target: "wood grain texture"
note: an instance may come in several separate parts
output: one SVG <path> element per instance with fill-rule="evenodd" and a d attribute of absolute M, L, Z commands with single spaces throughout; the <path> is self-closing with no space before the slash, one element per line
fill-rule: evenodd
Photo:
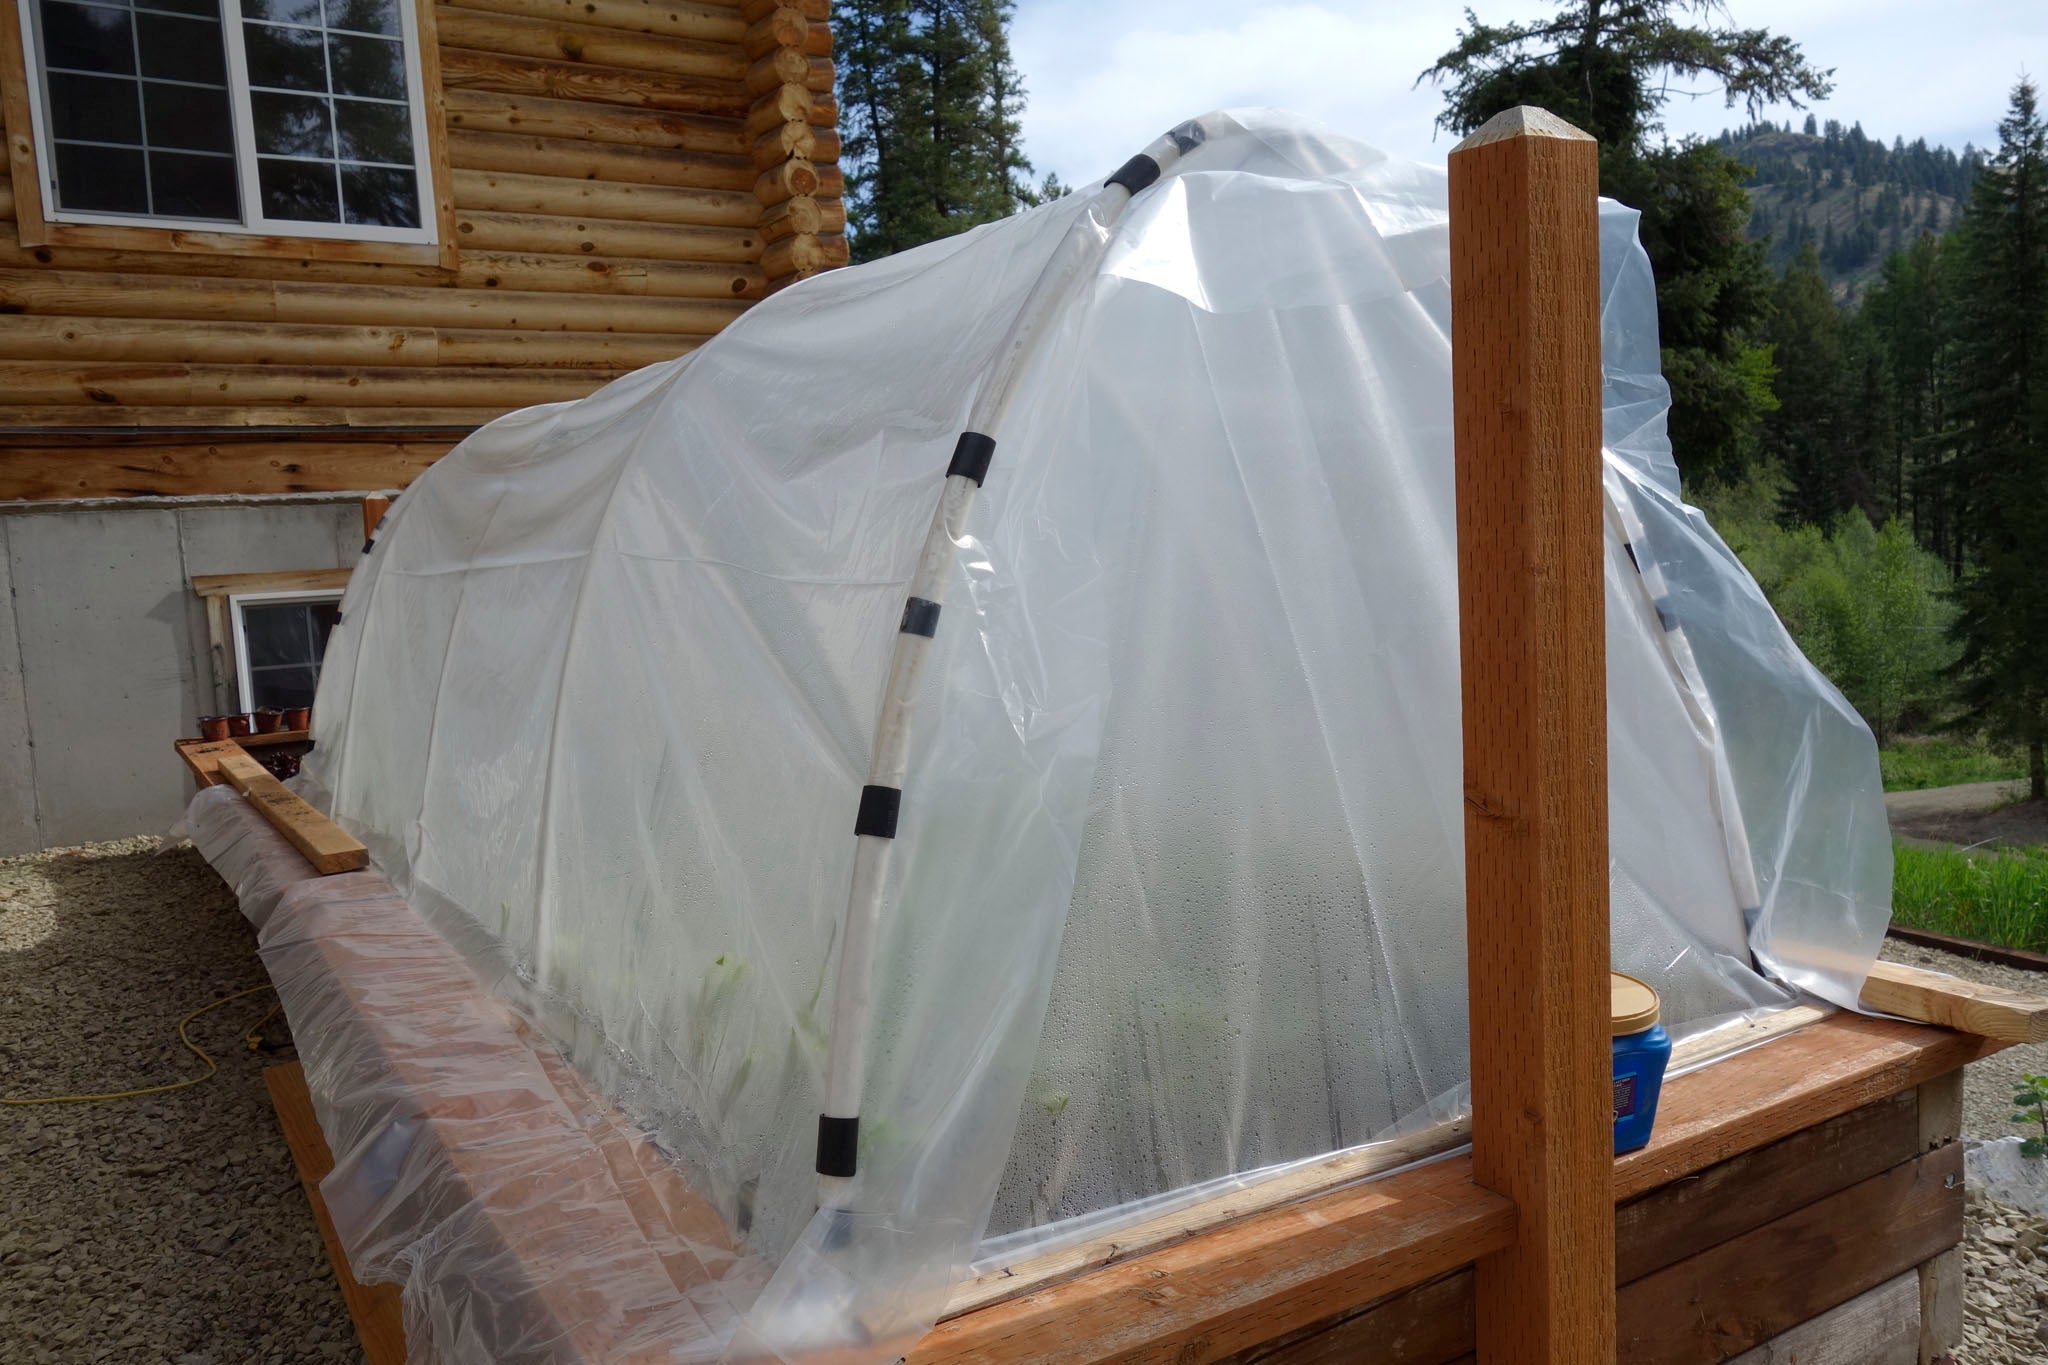
<path fill-rule="evenodd" d="M 1861 994 L 1861 1003 L 1869 1009 L 2013 1043 L 2048 1042 L 2048 997 L 2000 988 L 1901 963 L 1879 961 L 1874 964 Z"/>
<path fill-rule="evenodd" d="M 1960 1242 L 1964 1231 L 1961 1144 L 1951 1144 L 1797 1210 L 1759 1228 L 1622 1287 L 1618 1300 L 1618 1359 L 1673 1365 L 1716 1365 L 1893 1278 Z"/>
<path fill-rule="evenodd" d="M 1454 413 L 1465 805 L 1468 963 L 1472 1037 L 1473 1170 L 1478 1182 L 1513 1199 L 1521 1217 L 1516 1243 L 1479 1263 L 1476 1284 L 1478 1355 L 1498 1365 L 1612 1361 L 1614 1344 L 1611 1062 L 1609 1058 L 1607 790 L 1603 601 L 1597 147 L 1589 138 L 1525 128 L 1497 137 L 1491 123 L 1449 156 Z"/>
<path fill-rule="evenodd" d="M 748 16 L 721 0 L 417 0 L 422 88 L 428 114 L 423 154 L 440 238 L 430 246 L 43 221 L 17 30 L 0 24 L 0 105 L 11 159 L 0 185 L 0 221 L 19 220 L 0 247 L 0 312 L 24 319 L 0 331 L 0 428 L 44 429 L 416 426 L 411 414 L 433 413 L 465 428 L 522 405 L 578 397 L 614 374 L 681 354 L 767 293 L 755 155 L 765 133 L 820 158 L 837 155 L 828 7 L 810 0 Z M 0 480 L 17 496 L 237 492 L 403 485 L 416 453 L 394 439 L 386 459 L 318 437 L 294 460 L 282 435 L 268 452 L 246 447 L 195 457 L 188 441 L 154 464 L 108 446 L 73 446 L 70 470 L 55 449 L 23 456 Z M 789 41 L 788 81 L 767 92 L 750 86 L 764 36 Z M 843 208 L 834 203 L 799 254 L 814 269 L 836 260 Z M 821 162 L 803 188 L 844 188 L 836 166 Z M 341 458 L 336 471 L 307 471 L 309 461 Z"/>
<path fill-rule="evenodd" d="M 1726 1365 L 1915 1365 L 1921 1318 L 1916 1275 L 1908 1271 L 1731 1359 Z"/>
<path fill-rule="evenodd" d="M 1383 1299 L 1333 1321 L 1321 1322 L 1223 1358 L 1217 1365 L 1356 1365 L 1365 1360 L 1377 1365 L 1443 1365 L 1469 1356 L 1474 1346 L 1472 1270 L 1466 1269 Z"/>
<path fill-rule="evenodd" d="M 1333 1312 L 1442 1275 L 1507 1244 L 1513 1234 L 1514 1209 L 1506 1199 L 1473 1184 L 1469 1160 L 1454 1157 L 1253 1216 L 1203 1236 L 939 1325 L 906 1354 L 909 1365 L 984 1365 L 1021 1361 L 1198 1361 L 1215 1359 L 1313 1323 Z"/>
<path fill-rule="evenodd" d="M 1999 1050 L 2004 1044 L 1943 1029 L 1839 1013 L 1717 1065 L 1666 1081 L 1652 1143 L 1613 1161 L 1614 1198 L 1626 1200 L 1711 1165 L 1916 1086 Z"/>
<path fill-rule="evenodd" d="M 1962 1341 L 1965 1311 L 1965 1270 L 1962 1247 L 1951 1247 L 1920 1265 L 1916 1272 L 1920 1314 L 1920 1331 L 1914 1358 L 1918 1365 L 1952 1365 L 1951 1351 Z"/>
<path fill-rule="evenodd" d="M 366 1365 L 405 1365 L 407 1355 L 399 1287 L 393 1284 L 363 1285 L 354 1278 L 318 1185 L 333 1168 L 333 1157 L 315 1115 L 300 1062 L 292 1062 L 264 1069 L 264 1081 L 345 1303 L 356 1328 Z"/>
<path fill-rule="evenodd" d="M 368 866 L 367 851 L 359 841 L 293 792 L 237 746 L 235 752 L 217 754 L 216 767 L 232 786 L 323 875 L 353 871 Z"/>
<path fill-rule="evenodd" d="M 0 501 L 96 498 L 351 492 L 404 487 L 456 442 L 456 433 L 434 440 L 379 442 L 322 440 L 320 432 L 284 440 L 274 435 L 255 441 L 208 439 L 195 443 L 173 438 L 177 433 L 155 430 L 148 445 L 10 446 L 0 434 Z"/>

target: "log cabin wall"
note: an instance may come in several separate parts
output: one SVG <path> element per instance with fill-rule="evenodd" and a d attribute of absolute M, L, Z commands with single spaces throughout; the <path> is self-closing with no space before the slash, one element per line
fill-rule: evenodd
<path fill-rule="evenodd" d="M 420 62 L 441 241 L 429 247 L 338 241 L 292 244 L 245 236 L 43 222 L 15 0 L 0 0 L 0 103 L 13 175 L 0 183 L 0 500 L 333 491 L 400 487 L 475 425 L 517 407 L 582 396 L 623 372 L 688 352 L 771 291 L 847 259 L 826 0 L 417 0 Z"/>

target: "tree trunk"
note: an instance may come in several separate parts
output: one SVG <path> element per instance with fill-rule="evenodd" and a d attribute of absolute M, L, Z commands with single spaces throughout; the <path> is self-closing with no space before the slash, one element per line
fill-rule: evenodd
<path fill-rule="evenodd" d="M 2029 740 L 2028 757 L 2029 799 L 2037 801 L 2048 799 L 2048 758 L 2044 758 L 2044 740 L 2037 735 Z"/>

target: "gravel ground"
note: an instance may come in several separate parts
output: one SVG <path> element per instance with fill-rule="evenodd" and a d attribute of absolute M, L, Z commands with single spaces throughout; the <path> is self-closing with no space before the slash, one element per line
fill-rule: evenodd
<path fill-rule="evenodd" d="M 240 1040 L 273 999 L 262 995 L 224 1006 L 192 1024 L 192 1037 L 221 1063 L 220 1073 L 194 1088 L 135 1099 L 27 1108 L 0 1105 L 0 1361 L 18 1363 L 167 1362 L 178 1365 L 360 1361 L 360 1351 L 261 1080 L 261 1068 L 293 1057 L 281 1016 L 265 1026 L 263 1050 L 252 1054 Z M 266 980 L 250 931 L 226 888 L 190 847 L 160 854 L 152 837 L 0 860 L 0 1096 L 18 1097 L 139 1087 L 199 1075 L 204 1068 L 176 1041 L 177 1020 L 198 1006 Z"/>

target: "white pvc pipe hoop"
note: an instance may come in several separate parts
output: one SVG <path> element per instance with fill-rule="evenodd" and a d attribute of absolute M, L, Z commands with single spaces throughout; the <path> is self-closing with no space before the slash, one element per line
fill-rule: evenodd
<path fill-rule="evenodd" d="M 1092 276 L 1133 196 L 1149 187 L 1206 138 L 1199 120 L 1172 129 L 1110 177 L 1064 235 L 1011 323 L 955 447 L 935 514 L 913 573 L 884 692 L 870 765 L 855 824 L 856 855 L 841 933 L 816 1160 L 821 1208 L 846 1209 L 858 1165 L 859 1116 L 867 1062 L 873 960 L 884 907 L 884 892 L 907 768 L 910 736 L 909 709 L 938 626 L 946 584 L 975 497 L 988 473 L 1016 384 L 1042 345 L 1049 326 L 1080 282 Z"/>

